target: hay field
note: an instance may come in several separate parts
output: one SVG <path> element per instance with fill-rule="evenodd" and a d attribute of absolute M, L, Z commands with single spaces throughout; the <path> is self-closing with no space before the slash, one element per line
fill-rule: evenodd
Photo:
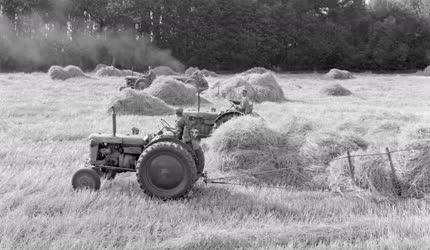
<path fill-rule="evenodd" d="M 193 249 L 214 248 L 221 249 L 244 248 L 280 249 L 309 248 L 313 249 L 378 248 L 421 248 L 430 245 L 430 199 L 375 199 L 364 193 L 340 194 L 324 191 L 305 191 L 235 186 L 223 186 L 198 184 L 187 199 L 165 202 L 149 198 L 140 190 L 133 174 L 123 174 L 113 181 L 103 183 L 99 193 L 73 192 L 70 181 L 73 173 L 84 165 L 88 152 L 88 135 L 93 132 L 111 132 L 111 120 L 106 110 L 109 103 L 123 83 L 123 78 L 50 80 L 46 74 L 0 74 L 0 249 L 91 249 L 106 248 L 131 249 L 178 248 Z M 320 90 L 334 82 L 318 74 L 281 74 L 277 77 L 289 102 L 280 104 L 266 103 L 255 105 L 256 111 L 274 127 L 281 127 L 293 120 L 305 119 L 316 133 L 330 129 L 336 131 L 348 129 L 360 133 L 373 144 L 373 150 L 387 146 L 398 148 L 414 139 L 417 132 L 430 127 L 430 78 L 413 75 L 391 75 L 357 74 L 355 79 L 338 82 L 354 94 L 346 97 L 324 96 Z M 118 131 L 126 134 L 133 125 L 144 133 L 157 131 L 159 117 L 120 116 L 118 120 Z M 210 165 L 216 160 L 208 155 L 207 171 L 213 176 L 223 175 Z M 174 121 L 174 116 L 167 116 L 167 121 Z M 220 105 L 227 105 L 221 101 L 215 101 Z"/>

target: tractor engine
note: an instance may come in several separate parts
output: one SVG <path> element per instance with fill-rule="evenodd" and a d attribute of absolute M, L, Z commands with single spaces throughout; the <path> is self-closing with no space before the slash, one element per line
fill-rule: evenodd
<path fill-rule="evenodd" d="M 94 134 L 90 136 L 90 164 L 97 166 L 106 166 L 123 168 L 128 169 L 135 169 L 136 162 L 139 156 L 142 152 L 143 148 L 145 144 L 145 140 L 138 137 L 130 136 L 125 136 L 121 137 L 109 135 Z"/>

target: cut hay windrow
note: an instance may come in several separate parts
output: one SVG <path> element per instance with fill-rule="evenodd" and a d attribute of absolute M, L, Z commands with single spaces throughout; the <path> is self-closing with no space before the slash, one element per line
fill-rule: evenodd
<path fill-rule="evenodd" d="M 144 90 L 147 93 L 164 101 L 168 104 L 173 105 L 188 105 L 195 104 L 197 100 L 196 93 L 197 95 L 197 91 L 195 87 L 181 82 L 177 80 L 172 77 L 166 76 L 160 76 L 155 79 L 153 83 L 149 87 Z"/>
<path fill-rule="evenodd" d="M 226 80 L 220 81 L 216 83 L 212 86 L 210 91 L 212 95 L 219 96 L 223 97 L 227 99 L 233 99 L 237 100 L 241 98 L 241 90 L 246 89 L 249 97 L 252 102 L 260 103 L 265 101 L 276 102 L 281 102 L 286 100 L 282 89 L 273 74 L 269 73 L 265 73 L 263 74 L 242 74 L 236 75 Z"/>
<path fill-rule="evenodd" d="M 163 101 L 144 92 L 128 89 L 123 91 L 121 96 L 115 99 L 110 107 L 114 107 L 118 115 L 144 115 L 148 116 L 169 115 L 174 113 L 174 110 L 170 107 Z"/>

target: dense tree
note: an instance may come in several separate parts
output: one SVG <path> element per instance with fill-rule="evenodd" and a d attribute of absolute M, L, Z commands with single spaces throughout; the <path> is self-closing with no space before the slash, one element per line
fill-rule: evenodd
<path fill-rule="evenodd" d="M 254 66 L 261 66 L 284 70 L 320 70 L 337 67 L 359 70 L 400 70 L 420 68 L 430 64 L 430 3 L 426 0 L 371 0 L 367 6 L 364 0 L 153 0 L 0 0 L 0 8 L 2 15 L 0 19 L 0 70 L 45 70 L 52 64 L 76 64 L 88 70 L 98 63 L 114 64 L 119 67 L 132 67 L 142 71 L 150 65 L 165 64 L 181 68 L 175 58 L 190 66 L 197 66 L 217 70 L 239 71 Z"/>

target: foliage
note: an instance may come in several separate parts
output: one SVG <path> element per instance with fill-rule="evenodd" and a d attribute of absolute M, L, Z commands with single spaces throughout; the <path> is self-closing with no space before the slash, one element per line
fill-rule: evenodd
<path fill-rule="evenodd" d="M 46 70 L 52 64 L 62 65 L 75 64 L 87 70 L 99 63 L 111 64 L 116 67 L 146 70 L 148 66 L 168 65 L 176 70 L 184 69 L 175 58 L 187 65 L 217 70 L 239 71 L 256 66 L 285 70 L 324 70 L 337 67 L 355 70 L 402 70 L 422 68 L 430 64 L 430 15 L 430 6 L 426 0 L 373 0 L 366 7 L 365 0 L 315 0 L 186 0 L 182 1 L 166 0 L 128 0 L 124 1 L 106 0 L 42 0 L 22 1 L 0 0 L 2 16 L 1 29 L 9 31 L 0 36 L 0 70 L 5 71 L 21 70 L 25 71 Z M 33 53 L 28 53 L 29 48 L 37 48 Z M 11 45 L 18 48 L 14 50 Z"/>

